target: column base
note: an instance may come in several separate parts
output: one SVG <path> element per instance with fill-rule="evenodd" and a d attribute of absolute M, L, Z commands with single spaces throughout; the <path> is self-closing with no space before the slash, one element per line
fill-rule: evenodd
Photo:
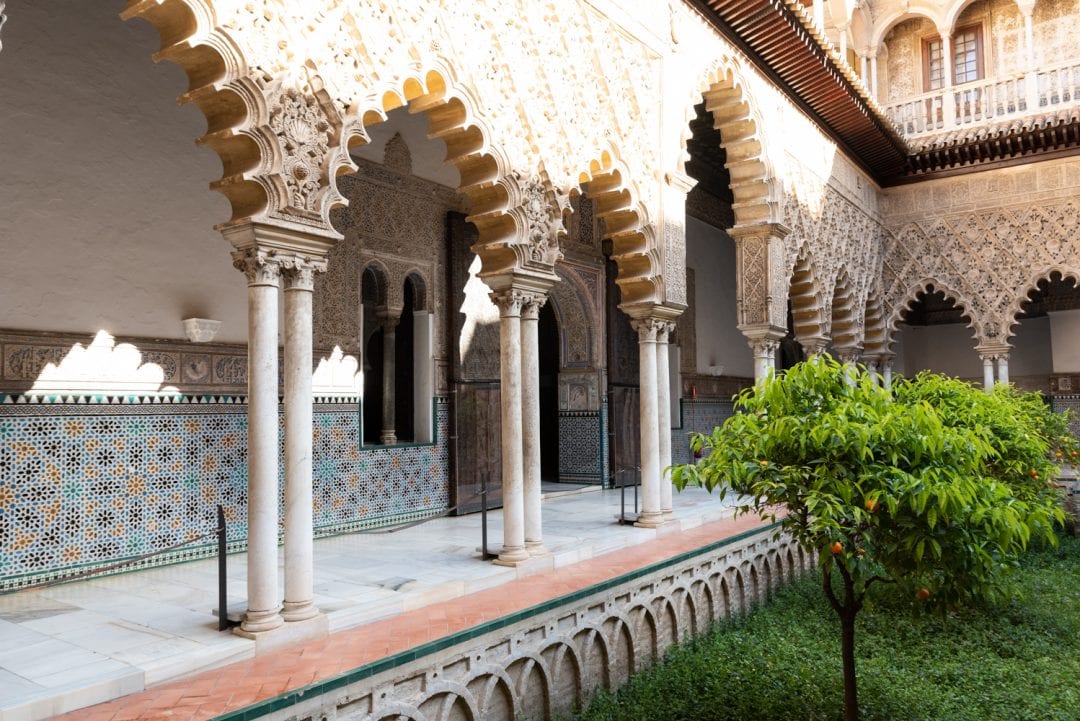
<path fill-rule="evenodd" d="M 531 557 L 537 557 L 550 555 L 550 551 L 545 547 L 542 541 L 526 541 L 526 550 Z"/>
<path fill-rule="evenodd" d="M 243 637 L 253 639 L 255 643 L 255 655 L 257 656 L 276 651 L 282 647 L 326 637 L 329 633 L 329 623 L 326 615 L 319 613 L 307 620 L 285 623 L 275 629 L 258 633 L 247 633 L 241 627 L 234 629 L 234 633 Z"/>
<path fill-rule="evenodd" d="M 499 556 L 492 562 L 496 565 L 507 566 L 517 566 L 531 559 L 532 557 L 524 546 L 511 547 L 503 546 L 499 553 Z"/>
<path fill-rule="evenodd" d="M 678 520 L 676 514 L 671 509 L 662 511 L 663 521 L 665 523 L 673 523 Z"/>
<path fill-rule="evenodd" d="M 665 524 L 665 519 L 663 514 L 659 512 L 642 512 L 634 524 L 635 527 L 644 528 L 657 528 Z"/>
<path fill-rule="evenodd" d="M 275 630 L 285 624 L 279 609 L 276 608 L 272 610 L 260 611 L 247 610 L 244 615 L 244 619 L 239 627 L 234 628 L 234 633 L 249 638 L 254 638 L 260 634 Z"/>
<path fill-rule="evenodd" d="M 281 614 L 284 621 L 292 623 L 304 621 L 319 615 L 319 610 L 315 605 L 313 601 L 309 601 L 297 602 L 284 601 L 283 608 Z"/>
<path fill-rule="evenodd" d="M 385 445 L 392 445 L 397 443 L 396 432 L 392 431 L 383 431 L 380 436 L 380 444 Z"/>

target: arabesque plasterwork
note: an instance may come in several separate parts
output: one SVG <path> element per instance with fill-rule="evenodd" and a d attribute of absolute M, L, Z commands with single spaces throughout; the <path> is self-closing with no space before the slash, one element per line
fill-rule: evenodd
<path fill-rule="evenodd" d="M 1080 257 L 1080 204 L 1074 199 L 1055 199 L 1044 203 L 1019 205 L 937 217 L 927 223 L 909 222 L 897 231 L 888 242 L 882 268 L 886 327 L 891 340 L 904 311 L 929 284 L 944 292 L 963 308 L 978 346 L 990 348 L 1007 344 L 1013 332 L 1023 302 L 1039 281 L 1056 271 L 1068 276 L 1076 276 Z"/>

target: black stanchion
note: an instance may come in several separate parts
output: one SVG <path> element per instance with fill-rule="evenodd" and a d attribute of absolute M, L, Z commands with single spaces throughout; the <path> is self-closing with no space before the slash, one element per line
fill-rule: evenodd
<path fill-rule="evenodd" d="M 222 505 L 218 504 L 217 509 L 218 572 L 218 601 L 219 631 L 228 630 L 232 625 L 228 618 L 227 599 L 227 538 L 225 518 Z"/>
<path fill-rule="evenodd" d="M 487 502 L 487 474 L 485 473 L 481 478 L 480 498 L 481 504 L 482 536 L 481 554 L 482 560 L 490 560 L 496 558 L 497 554 L 489 553 L 488 548 Z"/>

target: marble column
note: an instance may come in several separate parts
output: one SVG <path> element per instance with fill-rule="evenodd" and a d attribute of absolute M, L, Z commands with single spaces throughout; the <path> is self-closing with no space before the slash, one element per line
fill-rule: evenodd
<path fill-rule="evenodd" d="M 671 387 L 670 376 L 669 337 L 675 328 L 674 322 L 664 322 L 659 325 L 656 340 L 657 378 L 658 430 L 660 498 L 660 508 L 665 522 L 674 520 L 672 484 L 667 472 L 672 463 L 671 430 Z"/>
<path fill-rule="evenodd" d="M 860 65 L 860 76 L 863 81 L 864 86 L 869 91 L 870 87 L 869 68 L 868 64 L 869 60 L 868 55 L 864 53 L 859 53 Z"/>
<path fill-rule="evenodd" d="M 1033 26 L 1033 7 L 1031 11 L 1023 10 L 1023 15 L 1025 30 L 1025 59 L 1028 69 L 1032 70 L 1036 69 L 1035 56 L 1035 44 Z M 1029 106 L 1028 111 L 1032 112 L 1036 109 Z"/>
<path fill-rule="evenodd" d="M 657 334 L 662 322 L 652 318 L 632 319 L 631 324 L 638 334 L 639 340 L 639 401 L 641 472 L 641 512 L 635 526 L 655 529 L 664 522 L 661 506 L 660 477 L 659 436 L 656 427 L 658 420 L 657 358 L 656 347 Z"/>
<path fill-rule="evenodd" d="M 994 384 L 994 357 L 990 354 L 981 354 L 981 357 L 983 365 L 983 376 L 984 390 L 988 392 L 991 390 Z"/>
<path fill-rule="evenodd" d="M 519 291 L 510 289 L 491 294 L 500 311 L 501 446 L 502 450 L 503 545 L 495 562 L 500 565 L 516 565 L 530 558 L 525 546 L 524 517 L 522 410 L 522 394 L 521 311 L 526 297 Z"/>
<path fill-rule="evenodd" d="M 776 355 L 780 345 L 780 340 L 772 337 L 750 337 L 749 343 L 754 359 L 754 366 L 755 382 L 759 383 L 775 373 Z"/>
<path fill-rule="evenodd" d="M 383 331 L 383 352 L 382 405 L 380 443 L 384 445 L 390 445 L 397 443 L 396 430 L 395 408 L 396 396 L 396 328 L 401 316 L 392 310 L 383 310 L 378 315 L 380 324 Z"/>
<path fill-rule="evenodd" d="M 878 52 L 877 48 L 871 48 L 870 53 L 870 87 L 871 95 L 876 101 L 878 98 Z"/>
<path fill-rule="evenodd" d="M 312 301 L 315 271 L 326 269 L 324 264 L 298 259 L 284 263 L 285 348 L 284 371 L 285 421 L 285 517 L 284 522 L 285 588 L 283 618 L 287 621 L 303 621 L 319 614 L 313 599 L 313 494 L 312 347 Z"/>
<path fill-rule="evenodd" d="M 882 357 L 881 364 L 882 382 L 885 389 L 891 389 L 892 383 L 893 362 L 892 357 Z"/>
<path fill-rule="evenodd" d="M 997 383 L 1008 384 L 1009 382 L 1009 368 L 1008 370 L 1009 354 L 1006 352 L 1002 352 L 997 355 Z"/>
<path fill-rule="evenodd" d="M 524 302 L 521 313 L 521 368 L 522 390 L 521 400 L 522 410 L 524 518 L 524 532 L 525 546 L 531 556 L 543 555 L 547 553 L 543 543 L 541 507 L 541 458 L 540 433 L 539 370 L 538 323 L 540 309 L 546 300 L 546 295 L 529 295 Z"/>
<path fill-rule="evenodd" d="M 247 557 L 247 610 L 238 632 L 247 635 L 273 630 L 283 624 L 278 583 L 278 301 L 281 267 L 273 253 L 253 249 L 233 253 L 234 265 L 246 274 L 248 285 L 248 493 L 247 502 L 248 544 Z"/>

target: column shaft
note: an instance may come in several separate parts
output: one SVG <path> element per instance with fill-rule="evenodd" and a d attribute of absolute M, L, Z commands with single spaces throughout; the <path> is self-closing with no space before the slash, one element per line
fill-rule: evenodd
<path fill-rule="evenodd" d="M 382 418 L 380 438 L 380 443 L 386 445 L 397 443 L 396 430 L 395 408 L 396 394 L 396 335 L 395 331 L 398 320 L 396 316 L 387 313 L 382 316 L 383 344 L 382 411 Z"/>
<path fill-rule="evenodd" d="M 269 631 L 282 625 L 277 563 L 278 529 L 278 300 L 280 269 L 277 260 L 257 251 L 245 251 L 234 255 L 236 266 L 246 273 L 248 280 L 248 490 L 247 610 L 240 631 L 251 633 Z"/>
<path fill-rule="evenodd" d="M 656 527 L 663 523 L 660 493 L 660 473 L 659 438 L 656 428 L 658 417 L 657 369 L 656 351 L 657 321 L 648 318 L 632 321 L 639 336 L 639 405 L 641 469 L 641 488 L 642 500 L 641 513 L 636 525 L 640 527 Z"/>
<path fill-rule="evenodd" d="M 668 341 L 670 333 L 674 328 L 674 323 L 664 323 L 658 331 L 656 345 L 657 377 L 658 435 L 660 499 L 660 508 L 666 522 L 674 520 L 672 484 L 666 470 L 672 464 L 671 433 L 671 405 L 670 398 L 671 388 L 670 377 L 669 346 Z"/>
<path fill-rule="evenodd" d="M 503 522 L 504 541 L 496 563 L 502 565 L 514 565 L 530 558 L 525 546 L 524 529 L 522 405 L 521 372 L 522 368 L 521 345 L 521 318 L 522 294 L 513 290 L 494 295 L 500 310 L 500 345 L 502 468 Z"/>
<path fill-rule="evenodd" d="M 284 371 L 285 421 L 285 591 L 283 616 L 286 621 L 301 621 L 315 616 L 318 612 L 313 600 L 313 492 L 312 351 L 312 301 L 314 268 L 301 260 L 292 268 L 285 271 L 285 366 Z"/>
<path fill-rule="evenodd" d="M 999 383 L 1005 384 L 1009 384 L 1008 353 L 998 355 L 997 360 L 997 379 Z"/>
<path fill-rule="evenodd" d="M 541 555 L 547 552 L 543 544 L 541 507 L 541 462 L 539 382 L 538 315 L 545 300 L 544 296 L 534 296 L 525 301 L 521 315 L 522 393 L 521 399 L 522 407 L 524 522 L 524 537 L 526 547 L 531 555 Z"/>
<path fill-rule="evenodd" d="M 989 391 L 992 389 L 994 382 L 994 360 L 992 356 L 987 355 L 982 357 L 983 365 L 983 370 L 984 390 Z"/>

